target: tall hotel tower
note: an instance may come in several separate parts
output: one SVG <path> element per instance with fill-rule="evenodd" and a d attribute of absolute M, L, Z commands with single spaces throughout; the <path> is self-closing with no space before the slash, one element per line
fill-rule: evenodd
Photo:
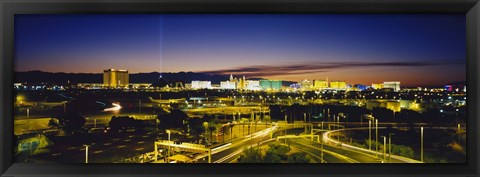
<path fill-rule="evenodd" d="M 128 70 L 124 70 L 106 69 L 108 70 L 104 70 L 103 77 L 103 83 L 104 87 L 112 88 L 123 87 L 128 87 L 129 83 L 129 77 Z"/>

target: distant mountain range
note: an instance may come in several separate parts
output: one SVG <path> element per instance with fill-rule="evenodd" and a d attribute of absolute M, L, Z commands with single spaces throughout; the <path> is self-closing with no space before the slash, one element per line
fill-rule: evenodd
<path fill-rule="evenodd" d="M 103 83 L 103 73 L 55 73 L 39 71 L 29 71 L 27 72 L 15 72 L 15 82 L 41 83 L 56 84 L 64 84 L 68 82 L 75 84 L 76 83 Z M 218 84 L 222 81 L 225 81 L 229 79 L 229 75 L 208 74 L 204 73 L 183 72 L 173 73 L 166 73 L 153 72 L 149 73 L 137 73 L 129 74 L 130 83 L 152 83 L 158 80 L 161 74 L 162 76 L 167 82 L 172 83 L 178 82 L 189 83 L 193 80 L 205 80 L 212 81 L 212 84 Z M 249 78 L 252 79 L 262 79 L 260 78 Z"/>

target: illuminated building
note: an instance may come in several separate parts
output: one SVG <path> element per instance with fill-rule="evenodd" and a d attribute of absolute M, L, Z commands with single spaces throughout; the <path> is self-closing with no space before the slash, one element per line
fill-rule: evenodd
<path fill-rule="evenodd" d="M 169 88 L 170 83 L 163 77 L 160 75 L 158 79 L 153 82 L 148 88 L 157 88 L 155 89 L 162 88 Z"/>
<path fill-rule="evenodd" d="M 241 84 L 239 84 L 243 87 L 241 88 L 246 88 L 247 86 L 247 82 L 245 77 L 244 75 L 240 81 L 241 81 Z"/>
<path fill-rule="evenodd" d="M 383 88 L 388 88 L 392 89 L 396 92 L 400 91 L 400 82 L 396 81 L 392 81 L 394 82 L 384 82 L 383 84 Z"/>
<path fill-rule="evenodd" d="M 135 89 L 147 89 L 153 84 L 149 83 L 133 83 L 135 84 L 130 84 L 131 87 Z"/>
<path fill-rule="evenodd" d="M 111 88 L 124 87 L 128 87 L 129 83 L 129 77 L 128 70 L 124 70 L 106 69 L 108 70 L 104 70 L 103 77 L 103 86 L 106 87 Z"/>
<path fill-rule="evenodd" d="M 194 89 L 208 89 L 212 88 L 211 81 L 192 81 L 191 84 L 191 88 Z"/>
<path fill-rule="evenodd" d="M 259 83 L 262 90 L 280 90 L 282 87 L 282 81 L 280 80 L 260 80 L 260 82 Z"/>
<path fill-rule="evenodd" d="M 454 83 L 450 83 L 444 86 L 445 91 L 453 91 L 457 92 L 461 91 L 466 92 L 466 86 L 465 82 L 456 82 Z"/>
<path fill-rule="evenodd" d="M 271 88 L 271 84 L 270 80 L 260 80 L 260 86 L 262 90 L 270 90 Z"/>
<path fill-rule="evenodd" d="M 345 81 L 334 81 L 330 82 L 330 88 L 337 89 L 346 89 L 347 87 L 347 85 Z"/>
<path fill-rule="evenodd" d="M 247 80 L 245 81 L 246 85 L 245 83 L 245 88 L 243 89 L 250 90 L 261 90 L 260 83 L 260 81 L 256 80 Z"/>
<path fill-rule="evenodd" d="M 294 83 L 289 86 L 289 87 L 293 89 L 299 89 L 301 87 L 299 83 Z"/>
<path fill-rule="evenodd" d="M 411 103 L 409 107 L 409 109 L 417 111 L 421 110 L 419 109 L 421 108 L 419 103 L 413 102 L 415 103 Z"/>
<path fill-rule="evenodd" d="M 371 110 L 376 107 L 379 107 L 389 109 L 396 112 L 400 112 L 401 110 L 401 104 L 399 101 L 381 100 L 370 100 L 366 102 L 366 108 Z"/>
<path fill-rule="evenodd" d="M 372 88 L 375 89 L 383 89 L 384 87 L 384 85 L 382 84 L 372 84 Z"/>
<path fill-rule="evenodd" d="M 356 84 L 355 83 L 354 88 L 359 90 L 362 91 L 367 89 L 367 86 L 362 84 Z"/>
<path fill-rule="evenodd" d="M 221 81 L 220 86 L 221 89 L 236 89 L 236 82 L 231 82 L 233 81 L 232 77 L 230 80 L 232 81 Z"/>
<path fill-rule="evenodd" d="M 282 87 L 282 81 L 280 80 L 273 80 L 275 81 L 271 81 L 271 85 L 272 89 L 276 90 L 280 90 Z"/>
<path fill-rule="evenodd" d="M 445 91 L 453 91 L 453 86 L 451 85 L 445 85 L 444 87 Z"/>
<path fill-rule="evenodd" d="M 313 83 L 312 82 L 307 80 L 306 78 L 305 80 L 301 81 L 300 84 L 302 88 L 302 89 L 307 90 L 311 89 L 313 87 Z"/>
<path fill-rule="evenodd" d="M 77 88 L 92 89 L 100 89 L 105 85 L 98 83 L 78 83 L 77 86 Z"/>
<path fill-rule="evenodd" d="M 238 79 L 235 79 L 234 80 L 238 83 L 237 84 L 236 86 L 237 88 L 238 89 L 246 89 L 246 80 L 244 75 L 243 78 L 241 78 L 236 81 Z M 231 78 L 232 80 L 233 78 L 232 76 Z"/>
<path fill-rule="evenodd" d="M 314 80 L 313 87 L 313 88 L 318 89 L 327 88 L 329 87 L 328 80 Z"/>
<path fill-rule="evenodd" d="M 232 82 L 233 83 L 235 84 L 235 88 L 233 89 L 246 89 L 247 82 L 246 81 L 245 76 L 242 76 L 244 77 L 238 79 L 233 77 L 232 73 L 229 78 L 229 82 L 231 83 L 224 83 L 224 86 L 230 85 L 229 88 L 233 87 L 232 86 Z M 222 84 L 221 83 L 220 88 L 223 88 Z"/>

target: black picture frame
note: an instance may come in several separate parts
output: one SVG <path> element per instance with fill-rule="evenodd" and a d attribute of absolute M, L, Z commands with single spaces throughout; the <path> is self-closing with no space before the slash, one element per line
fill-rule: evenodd
<path fill-rule="evenodd" d="M 478 102 L 480 98 L 479 76 L 480 36 L 480 5 L 479 0 L 299 0 L 260 0 L 256 1 L 220 0 L 120 0 L 116 1 L 104 0 L 45 0 L 41 1 L 31 0 L 2 0 L 0 3 L 1 19 L 0 101 L 0 175 L 5 176 L 160 176 L 305 176 L 407 176 L 412 177 L 419 176 L 466 176 L 470 177 L 479 176 L 479 149 L 480 145 L 478 128 L 480 125 L 478 120 L 480 108 Z M 73 14 L 85 13 L 94 14 L 140 13 L 144 14 L 159 13 L 232 13 L 240 14 L 247 13 L 403 13 L 466 13 L 467 29 L 467 70 L 468 96 L 467 100 L 468 134 L 467 163 L 463 164 L 335 164 L 318 165 L 282 164 L 132 164 L 47 164 L 13 163 L 13 97 L 14 19 L 14 14 Z"/>

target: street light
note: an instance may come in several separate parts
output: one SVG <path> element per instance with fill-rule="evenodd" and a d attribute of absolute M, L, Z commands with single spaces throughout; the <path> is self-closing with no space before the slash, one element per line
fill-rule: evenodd
<path fill-rule="evenodd" d="M 307 132 L 307 127 L 306 122 L 307 124 L 306 119 L 306 113 L 303 113 L 304 117 L 305 131 L 306 134 Z"/>
<path fill-rule="evenodd" d="M 233 130 L 234 124 L 231 122 L 229 122 L 230 134 L 230 140 L 232 140 L 233 136 L 232 138 L 233 134 Z"/>
<path fill-rule="evenodd" d="M 371 152 L 371 142 L 372 144 L 371 140 L 372 142 L 371 137 L 372 132 L 371 128 L 372 128 L 371 124 L 372 124 L 371 120 L 369 120 L 369 141 L 368 146 L 369 144 L 369 149 Z"/>
<path fill-rule="evenodd" d="M 386 160 L 386 136 L 382 136 L 384 141 L 383 146 L 383 162 L 387 161 Z"/>
<path fill-rule="evenodd" d="M 423 136 L 424 132 L 423 134 L 424 130 L 424 129 L 425 128 L 421 127 L 421 160 L 423 163 L 424 159 L 424 151 L 423 153 L 424 149 L 423 151 L 424 146 L 424 142 L 423 138 L 424 134 Z"/>
<path fill-rule="evenodd" d="M 29 118 L 30 112 L 28 107 L 26 111 L 27 117 L 27 132 L 29 129 Z"/>
<path fill-rule="evenodd" d="M 222 125 L 222 142 L 226 142 L 224 141 L 226 133 L 225 132 L 225 127 L 227 126 Z M 251 138 L 253 137 L 251 136 L 250 136 Z M 250 130 L 250 129 L 249 128 L 249 130 Z"/>
<path fill-rule="evenodd" d="M 324 161 L 324 140 L 322 135 L 321 138 L 322 136 L 321 147 L 321 163 L 325 162 Z M 321 131 L 323 135 L 324 132 L 324 123 L 322 120 L 321 125 Z"/>
<path fill-rule="evenodd" d="M 256 128 L 258 119 L 257 114 L 255 114 L 254 110 L 252 110 L 252 114 L 255 125 L 254 126 L 254 132 L 256 132 Z"/>
<path fill-rule="evenodd" d="M 391 147 L 392 143 L 392 139 L 391 136 L 396 134 L 392 133 L 389 133 L 389 161 L 391 164 L 391 157 L 392 151 L 391 153 L 392 149 Z"/>
<path fill-rule="evenodd" d="M 203 122 L 203 125 L 205 129 L 205 133 L 207 134 L 208 133 L 208 129 L 209 123 L 207 122 Z M 207 140 L 209 139 L 207 138 L 206 138 Z M 211 139 L 210 141 L 212 141 Z"/>
<path fill-rule="evenodd" d="M 207 93 L 205 93 L 206 103 L 207 105 L 208 103 L 208 97 Z"/>
<path fill-rule="evenodd" d="M 68 102 L 64 101 L 63 103 L 64 113 L 65 115 L 66 111 L 66 103 Z"/>
<path fill-rule="evenodd" d="M 287 129 L 287 115 L 285 115 L 285 139 L 284 137 L 285 141 L 285 145 L 286 143 Z"/>
<path fill-rule="evenodd" d="M 376 126 L 375 124 L 376 128 L 376 143 L 375 144 L 376 148 L 376 152 L 379 152 L 378 151 L 378 119 L 375 119 L 375 122 Z M 378 153 L 374 153 L 376 154 Z"/>
<path fill-rule="evenodd" d="M 340 125 L 340 120 L 341 116 L 343 118 L 346 118 L 343 116 L 345 116 L 342 112 L 340 113 L 338 113 L 337 118 L 337 124 Z"/>
<path fill-rule="evenodd" d="M 360 122 L 361 120 L 360 125 L 363 125 L 363 116 L 361 114 L 360 118 Z"/>
<path fill-rule="evenodd" d="M 337 121 L 336 122 L 336 117 L 337 116 L 333 115 L 333 124 L 334 126 Z M 335 128 L 336 128 L 336 127 L 335 126 Z"/>
<path fill-rule="evenodd" d="M 166 131 L 168 135 L 169 146 L 168 147 L 168 152 L 167 156 L 170 157 L 170 145 L 171 141 L 170 143 L 171 131 L 169 130 Z"/>
<path fill-rule="evenodd" d="M 141 108 L 142 106 L 141 107 L 141 103 L 142 105 L 141 100 L 139 100 L 139 114 L 141 114 Z"/>
<path fill-rule="evenodd" d="M 85 147 L 85 163 L 88 163 L 88 155 L 89 145 L 84 145 Z"/>

